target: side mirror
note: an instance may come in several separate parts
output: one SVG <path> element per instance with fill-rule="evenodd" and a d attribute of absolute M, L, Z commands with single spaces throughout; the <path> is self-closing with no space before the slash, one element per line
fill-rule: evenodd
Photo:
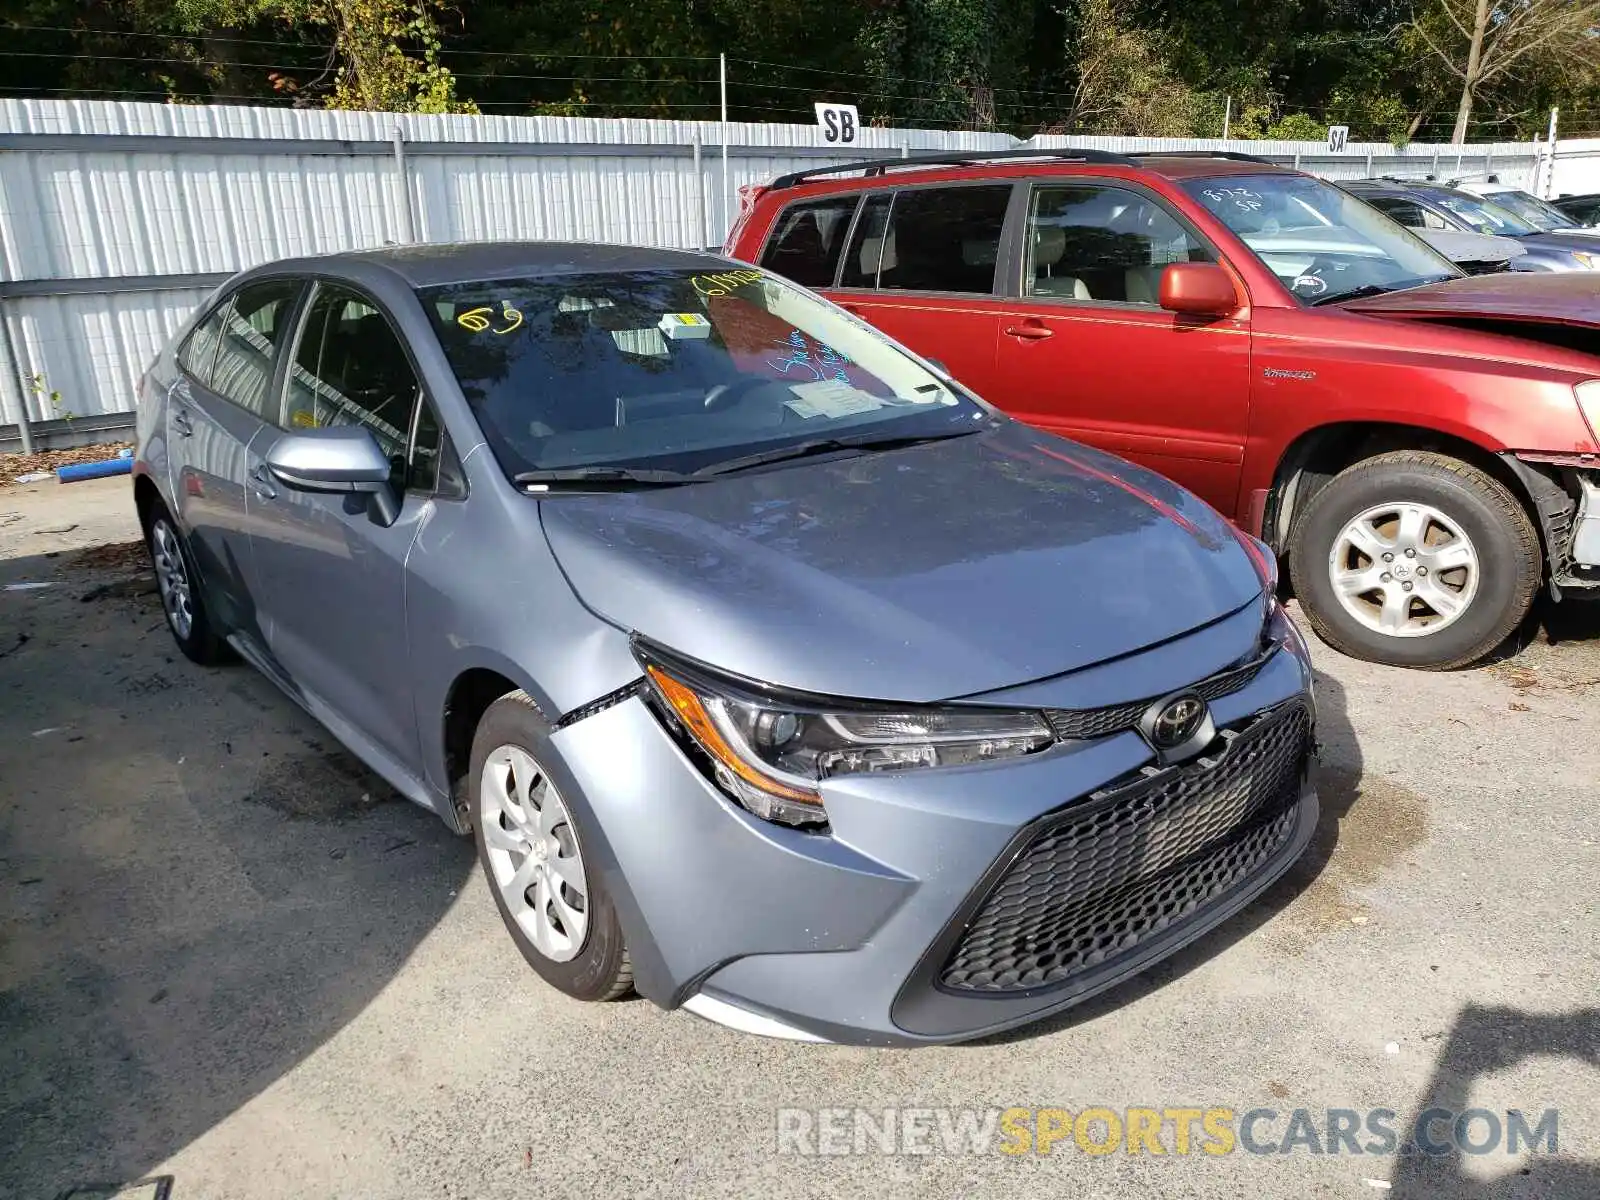
<path fill-rule="evenodd" d="M 399 515 L 399 499 L 391 483 L 393 466 L 369 431 L 363 427 L 348 425 L 322 428 L 281 436 L 264 457 L 265 468 L 276 481 L 298 491 L 336 493 L 366 496 L 370 512 L 381 525 L 392 525 Z"/>
<path fill-rule="evenodd" d="M 301 491 L 375 493 L 388 489 L 393 467 L 369 431 L 361 426 L 343 425 L 284 435 L 267 452 L 264 461 L 271 474 L 284 485 Z"/>
<path fill-rule="evenodd" d="M 1161 308 L 1181 314 L 1214 317 L 1231 316 L 1241 305 L 1231 276 L 1221 266 L 1210 263 L 1175 263 L 1167 266 L 1161 278 L 1159 302 Z"/>

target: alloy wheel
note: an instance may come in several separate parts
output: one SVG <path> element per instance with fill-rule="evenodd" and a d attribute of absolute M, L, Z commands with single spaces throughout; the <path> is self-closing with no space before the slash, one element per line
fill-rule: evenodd
<path fill-rule="evenodd" d="M 189 638 L 193 628 L 194 616 L 191 585 L 178 536 L 165 517 L 157 517 L 151 526 L 151 538 L 152 554 L 158 587 L 164 610 L 173 631 L 181 641 Z"/>
<path fill-rule="evenodd" d="M 1434 634 L 1454 623 L 1470 607 L 1480 581 L 1479 555 L 1458 521 L 1432 505 L 1418 502 L 1396 502 L 1368 508 L 1348 522 L 1335 540 L 1328 561 L 1329 578 L 1340 605 L 1367 629 L 1392 637 L 1419 637 Z"/>
<path fill-rule="evenodd" d="M 480 820 L 491 876 L 515 922 L 540 953 L 554 962 L 568 962 L 582 950 L 590 919 L 588 882 L 570 814 L 553 782 L 528 752 L 518 745 L 501 745 L 487 756 L 480 781 Z"/>

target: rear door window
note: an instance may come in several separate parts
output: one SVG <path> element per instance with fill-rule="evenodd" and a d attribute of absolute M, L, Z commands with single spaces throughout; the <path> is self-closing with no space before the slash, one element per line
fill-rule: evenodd
<path fill-rule="evenodd" d="M 177 354 L 177 360 L 182 369 L 198 382 L 210 388 L 218 346 L 222 336 L 222 331 L 233 300 L 229 297 L 216 307 L 194 330 L 184 342 Z"/>
<path fill-rule="evenodd" d="M 1000 247 L 1012 186 L 1006 184 L 958 187 L 909 189 L 895 193 L 884 232 L 878 237 L 877 287 L 886 290 L 906 290 L 989 295 L 995 288 Z M 862 244 L 870 250 L 871 235 Z"/>
<path fill-rule="evenodd" d="M 269 400 L 279 344 L 288 336 L 288 319 L 303 285 L 298 280 L 271 280 L 242 287 L 227 310 L 222 325 L 215 366 L 209 386 L 228 400 L 269 422 L 277 421 L 277 414 Z"/>
<path fill-rule="evenodd" d="M 854 195 L 792 205 L 782 212 L 759 264 L 806 287 L 825 288 L 833 285 L 850 223 L 860 197 Z"/>
<path fill-rule="evenodd" d="M 839 286 L 845 288 L 876 288 L 892 197 L 887 193 L 868 197 L 856 223 L 849 246 L 845 253 L 839 277 Z"/>

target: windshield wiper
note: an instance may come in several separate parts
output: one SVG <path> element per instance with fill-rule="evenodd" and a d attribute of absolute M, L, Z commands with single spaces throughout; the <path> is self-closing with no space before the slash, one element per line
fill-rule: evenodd
<path fill-rule="evenodd" d="M 820 438 L 716 462 L 694 472 L 694 476 L 702 478 L 732 473 L 759 466 L 827 453 L 853 450 L 868 451 L 891 450 L 981 432 L 983 427 L 914 436 L 874 434 Z"/>
<path fill-rule="evenodd" d="M 1310 302 L 1313 307 L 1325 304 L 1341 302 L 1390 292 L 1394 288 L 1379 284 L 1367 284 L 1351 290 L 1323 296 L 1315 298 Z"/>
<path fill-rule="evenodd" d="M 525 471 L 512 477 L 514 484 L 536 490 L 544 490 L 565 485 L 627 485 L 668 486 L 695 482 L 694 476 L 667 470 L 596 466 Z"/>

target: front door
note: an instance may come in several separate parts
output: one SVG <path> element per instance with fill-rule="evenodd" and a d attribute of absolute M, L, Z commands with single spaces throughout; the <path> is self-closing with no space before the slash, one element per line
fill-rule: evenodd
<path fill-rule="evenodd" d="M 417 376 L 394 328 L 375 302 L 343 286 L 317 284 L 288 364 L 282 418 L 256 443 L 249 501 L 254 559 L 268 622 L 268 646 L 276 665 L 319 717 L 345 724 L 390 757 L 412 766 L 418 757 L 405 618 L 405 564 L 412 543 L 431 510 L 429 496 L 409 489 L 408 460 L 420 395 Z M 342 423 L 367 427 L 393 461 L 396 493 L 403 496 L 397 521 L 384 525 L 366 496 L 298 491 L 273 480 L 259 461 L 281 436 Z"/>
<path fill-rule="evenodd" d="M 995 296 L 1004 224 L 1013 189 L 1011 183 L 910 188 L 867 196 L 839 268 L 839 283 L 828 297 L 924 357 L 942 363 L 952 377 L 994 402 L 996 336 L 1006 304 Z"/>
<path fill-rule="evenodd" d="M 168 413 L 172 484 L 179 520 L 202 578 L 206 598 L 220 628 L 260 640 L 247 514 L 247 478 L 250 449 L 265 427 L 263 416 L 272 389 L 278 344 L 288 327 L 302 284 L 293 280 L 269 280 L 244 286 L 223 301 L 200 323 L 179 352 L 180 375 L 169 397 Z"/>
<path fill-rule="evenodd" d="M 1034 184 L 1026 211 L 1020 297 L 1010 301 L 999 325 L 994 386 L 978 389 L 989 400 L 1023 421 L 1141 463 L 1194 491 L 1227 515 L 1234 516 L 1249 415 L 1251 340 L 1248 308 L 1221 320 L 1180 315 L 1159 307 L 1161 275 L 1169 263 L 1217 261 L 1211 249 L 1157 198 L 1141 189 L 1087 182 Z"/>

